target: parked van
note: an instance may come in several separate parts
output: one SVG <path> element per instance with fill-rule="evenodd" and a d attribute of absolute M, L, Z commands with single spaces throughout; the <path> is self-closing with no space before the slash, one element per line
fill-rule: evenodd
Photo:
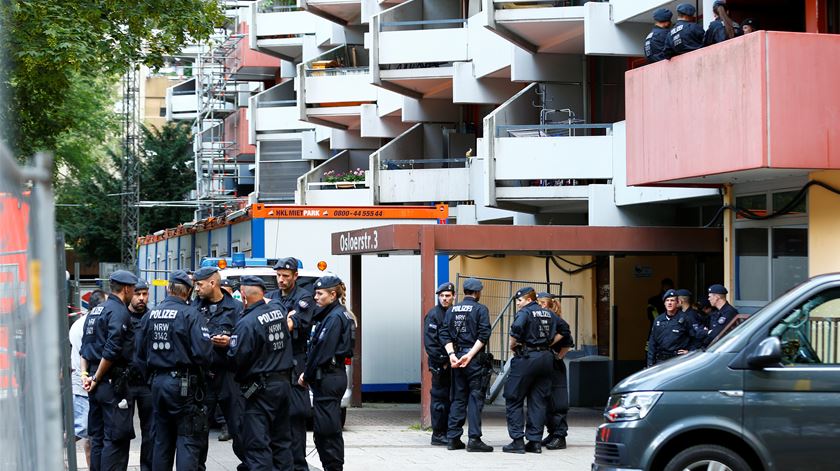
<path fill-rule="evenodd" d="M 815 277 L 792 289 L 747 319 L 705 350 L 678 357 L 632 375 L 614 387 L 604 413 L 605 422 L 597 431 L 593 471 L 622 470 L 718 470 L 749 471 L 840 470 L 840 318 L 840 273 Z"/>

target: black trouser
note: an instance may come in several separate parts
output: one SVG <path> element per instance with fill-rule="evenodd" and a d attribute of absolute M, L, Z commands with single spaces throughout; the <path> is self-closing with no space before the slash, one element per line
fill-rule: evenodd
<path fill-rule="evenodd" d="M 262 471 L 287 470 L 292 468 L 291 443 L 289 427 L 290 371 L 275 373 L 254 380 L 261 382 L 265 386 L 243 400 L 244 406 L 242 417 L 241 435 L 245 449 L 245 463 L 249 471 Z M 243 389 L 247 388 L 251 383 L 247 382 L 242 384 Z"/>
<path fill-rule="evenodd" d="M 245 458 L 244 446 L 241 437 L 241 409 L 239 388 L 230 372 L 222 372 L 211 375 L 207 381 L 208 385 L 204 405 L 209 415 L 215 414 L 216 405 L 220 406 L 228 431 L 232 438 L 232 446 L 234 453 L 240 461 L 244 462 Z M 209 433 L 203 437 L 200 470 L 204 471 L 209 445 Z"/>
<path fill-rule="evenodd" d="M 452 370 L 449 364 L 435 364 L 430 362 L 430 370 L 432 374 L 430 410 L 431 424 L 434 435 L 446 435 L 448 428 L 448 421 L 450 408 L 452 397 Z"/>
<path fill-rule="evenodd" d="M 448 422 L 447 438 L 451 440 L 462 437 L 465 420 L 469 422 L 469 439 L 482 437 L 481 424 L 481 415 L 483 408 L 485 396 L 485 392 L 482 387 L 482 374 L 483 370 L 477 363 L 474 357 L 466 367 L 452 369 L 453 390 Z M 459 355 L 465 354 L 469 350 L 462 350 Z"/>
<path fill-rule="evenodd" d="M 566 418 L 569 406 L 569 402 L 566 367 L 564 361 L 555 359 L 553 362 L 553 368 L 551 374 L 551 393 L 549 403 L 549 407 L 546 420 L 546 426 L 548 435 L 555 437 L 566 437 L 568 433 L 568 426 Z"/>
<path fill-rule="evenodd" d="M 134 407 L 134 400 L 128 392 L 127 387 L 118 391 L 109 378 L 113 375 L 109 374 L 96 387 L 92 395 L 101 412 L 102 434 L 103 438 L 99 464 L 102 471 L 126 470 L 128 464 L 130 443 L 135 436 L 133 425 Z"/>
<path fill-rule="evenodd" d="M 140 464 L 141 471 L 152 471 L 152 462 L 154 442 L 153 429 L 153 407 L 151 391 L 150 387 L 145 384 L 140 385 L 134 385 L 130 387 L 130 392 L 135 401 L 137 412 L 139 416 L 141 429 L 141 441 Z"/>
<path fill-rule="evenodd" d="M 515 355 L 511 361 L 510 371 L 504 392 L 504 396 L 506 400 L 506 414 L 509 436 L 513 439 L 519 439 L 525 437 L 531 441 L 540 441 L 546 419 L 547 404 L 551 388 L 551 375 L 553 354 L 549 351 L 531 351 L 521 355 Z M 528 401 L 527 416 L 527 427 L 525 422 L 524 405 L 526 397 Z"/>
<path fill-rule="evenodd" d="M 344 462 L 344 445 L 342 433 L 340 402 L 347 387 L 347 377 L 344 364 L 340 364 L 335 367 L 322 370 L 321 380 L 312 383 L 314 413 L 313 422 L 313 437 L 324 471 L 342 471 Z"/>
<path fill-rule="evenodd" d="M 90 471 L 101 471 L 101 459 L 104 442 L 104 414 L 103 410 L 105 406 L 99 397 L 99 392 L 100 388 L 98 384 L 95 389 L 88 394 L 89 409 L 88 416 L 88 439 L 90 443 Z"/>
<path fill-rule="evenodd" d="M 306 459 L 306 423 L 312 414 L 312 406 L 309 395 L 309 390 L 298 385 L 297 380 L 305 369 L 306 357 L 305 352 L 294 353 L 294 358 L 295 366 L 293 371 L 289 414 L 290 420 L 291 448 L 294 464 L 294 471 L 308 471 L 309 469 Z"/>
<path fill-rule="evenodd" d="M 202 439 L 207 433 L 207 412 L 195 398 L 195 391 L 189 387 L 187 396 L 181 396 L 181 378 L 162 371 L 154 376 L 151 388 L 153 404 L 153 425 L 155 445 L 153 456 L 153 471 L 171 471 L 174 461 L 177 471 L 197 471 L 203 463 L 200 459 L 201 455 Z"/>

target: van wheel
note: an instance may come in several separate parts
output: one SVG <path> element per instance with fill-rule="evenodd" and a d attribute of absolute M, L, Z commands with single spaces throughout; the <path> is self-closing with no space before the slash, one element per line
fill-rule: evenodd
<path fill-rule="evenodd" d="M 663 471 L 750 471 L 750 467 L 745 460 L 732 450 L 718 445 L 699 445 L 687 449 L 677 454 L 665 467 Z"/>

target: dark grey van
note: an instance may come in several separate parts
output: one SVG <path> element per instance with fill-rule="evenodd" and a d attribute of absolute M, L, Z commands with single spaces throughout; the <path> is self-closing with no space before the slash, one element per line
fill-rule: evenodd
<path fill-rule="evenodd" d="M 597 431 L 593 471 L 644 470 L 714 470 L 718 471 L 779 470 L 840 470 L 840 273 L 815 277 L 789 291 L 737 326 L 707 349 L 676 358 L 628 377 L 613 388 L 604 416 L 606 421 Z"/>

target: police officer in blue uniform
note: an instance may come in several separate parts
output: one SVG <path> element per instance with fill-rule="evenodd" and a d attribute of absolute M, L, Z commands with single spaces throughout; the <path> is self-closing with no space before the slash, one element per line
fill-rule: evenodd
<path fill-rule="evenodd" d="M 691 302 L 692 294 L 690 290 L 684 289 L 677 290 L 679 308 L 689 323 L 690 329 L 690 339 L 687 350 L 691 351 L 699 349 L 707 334 L 707 330 L 703 316 L 692 306 Z"/>
<path fill-rule="evenodd" d="M 91 442 L 91 471 L 127 469 L 130 442 L 135 436 L 133 425 L 134 401 L 128 390 L 128 374 L 133 355 L 133 327 L 127 306 L 131 301 L 138 278 L 128 271 L 118 270 L 109 276 L 110 293 L 106 301 L 92 310 L 87 317 L 80 350 L 83 386 L 89 392 L 89 438 Z"/>
<path fill-rule="evenodd" d="M 131 396 L 135 401 L 135 405 L 139 416 L 141 429 L 141 441 L 140 464 L 141 471 L 151 471 L 154 445 L 153 430 L 153 409 L 151 391 L 143 367 L 135 361 L 131 367 L 129 379 L 129 388 Z M 145 280 L 141 279 L 135 285 L 134 294 L 128 306 L 134 333 L 138 331 L 142 318 L 148 311 L 149 286 Z"/>
<path fill-rule="evenodd" d="M 440 285 L 437 290 L 438 304 L 427 313 L 424 319 L 424 345 L 427 356 L 427 364 L 432 376 L 430 409 L 432 432 L 431 445 L 440 446 L 446 446 L 448 442 L 446 437 L 452 390 L 452 370 L 450 366 L 449 358 L 440 337 L 440 333 L 443 328 L 446 312 L 454 301 L 455 289 L 454 284 L 447 282 Z"/>
<path fill-rule="evenodd" d="M 444 322 L 445 327 L 440 333 L 440 338 L 443 343 L 453 370 L 453 395 L 448 423 L 447 437 L 449 450 L 457 450 L 466 448 L 468 452 L 492 452 L 494 448 L 482 442 L 481 419 L 485 396 L 482 377 L 485 372 L 479 361 L 475 361 L 475 357 L 480 354 L 489 340 L 491 330 L 488 307 L 479 303 L 483 286 L 479 279 L 471 278 L 465 281 L 463 286 L 464 298 L 448 310 Z M 466 446 L 461 440 L 465 419 L 469 424 L 469 440 Z"/>
<path fill-rule="evenodd" d="M 207 411 L 203 404 L 205 389 L 202 368 L 210 364 L 213 353 L 210 335 L 204 320 L 195 308 L 187 303 L 192 291 L 193 281 L 185 271 L 179 270 L 171 273 L 165 299 L 146 314 L 142 319 L 136 335 L 136 362 L 150 374 L 154 415 L 153 426 L 155 445 L 153 456 L 153 470 L 171 470 L 174 462 L 178 471 L 196 471 L 202 466 L 202 442 L 208 431 Z"/>
<path fill-rule="evenodd" d="M 667 50 L 666 55 L 669 57 L 686 53 L 703 47 L 704 36 L 705 32 L 702 26 L 696 23 L 696 7 L 688 3 L 683 3 L 677 6 L 678 19 L 675 25 L 671 28 L 666 45 Z"/>
<path fill-rule="evenodd" d="M 708 287 L 708 300 L 712 307 L 716 309 L 709 317 L 708 324 L 709 328 L 708 333 L 703 340 L 702 346 L 707 347 L 715 340 L 729 323 L 738 313 L 736 309 L 729 303 L 726 298 L 728 291 L 723 285 L 715 284 Z"/>
<path fill-rule="evenodd" d="M 245 447 L 245 464 L 249 470 L 291 469 L 293 464 L 289 423 L 289 407 L 293 361 L 285 309 L 279 303 L 265 303 L 265 283 L 257 276 L 245 275 L 240 278 L 240 288 L 245 304 L 243 316 L 235 326 L 228 353 L 235 366 L 235 378 L 240 385 L 244 406 L 240 431 Z"/>
<path fill-rule="evenodd" d="M 551 390 L 551 373 L 553 369 L 553 356 L 550 347 L 561 339 L 557 329 L 556 317 L 551 310 L 542 308 L 536 301 L 536 294 L 533 288 L 527 286 L 517 291 L 515 295 L 518 310 L 510 329 L 510 348 L 514 355 L 510 363 L 510 373 L 505 385 L 506 415 L 508 432 L 513 442 L 503 447 L 503 453 L 541 453 L 542 434 L 546 419 L 547 406 Z M 525 419 L 524 405 L 526 398 L 528 402 L 527 423 Z M 526 436 L 529 443 L 523 442 Z"/>
<path fill-rule="evenodd" d="M 651 366 L 687 352 L 691 336 L 691 327 L 689 322 L 680 310 L 678 304 L 678 295 L 676 290 L 670 290 L 663 294 L 663 299 L 665 303 L 665 311 L 656 318 L 649 336 L 647 356 L 647 367 Z"/>
<path fill-rule="evenodd" d="M 306 356 L 307 344 L 312 326 L 312 317 L 314 309 L 314 301 L 310 292 L 297 284 L 299 261 L 292 256 L 278 260 L 274 267 L 277 277 L 278 289 L 269 292 L 266 296 L 273 301 L 282 304 L 288 314 L 287 323 L 291 338 L 291 345 L 293 357 L 294 373 L 292 377 L 296 380 L 303 373 L 306 363 Z M 291 445 L 295 471 L 305 471 L 309 469 L 306 460 L 306 423 L 311 415 L 311 406 L 308 390 L 293 381 L 291 392 L 290 413 Z"/>
<path fill-rule="evenodd" d="M 665 54 L 667 50 L 666 45 L 671 25 L 672 13 L 669 9 L 661 8 L 654 12 L 653 17 L 655 24 L 653 28 L 645 39 L 644 48 L 646 57 L 649 64 L 670 58 Z"/>
<path fill-rule="evenodd" d="M 716 44 L 735 37 L 744 35 L 740 25 L 729 17 L 725 0 L 715 0 L 713 4 L 713 10 L 715 18 L 709 25 L 709 29 L 705 32 L 704 41 L 704 46 Z"/>
<path fill-rule="evenodd" d="M 343 469 L 344 461 L 344 444 L 342 432 L 340 401 L 347 387 L 346 361 L 354 355 L 356 319 L 354 315 L 346 309 L 346 286 L 337 276 L 327 275 L 316 280 L 314 298 L 319 310 L 314 318 L 316 325 L 313 329 L 308 352 L 306 366 L 298 381 L 302 387 L 312 387 L 314 412 L 313 423 L 313 437 L 324 471 L 339 471 Z"/>
<path fill-rule="evenodd" d="M 537 301 L 540 306 L 553 312 L 556 318 L 558 332 L 560 336 L 560 340 L 551 346 L 554 357 L 551 378 L 551 390 L 546 419 L 547 436 L 543 439 L 542 444 L 546 449 L 553 450 L 565 449 L 568 430 L 567 416 L 569 405 L 568 385 L 566 368 L 564 357 L 575 345 L 569 324 L 562 318 L 559 299 L 551 293 L 543 292 L 537 294 Z"/>
<path fill-rule="evenodd" d="M 221 278 L 216 267 L 202 267 L 194 273 L 193 278 L 198 299 L 196 307 L 206 323 L 214 348 L 213 361 L 205 371 L 207 388 L 205 400 L 205 405 L 209 414 L 213 414 L 219 404 L 229 433 L 233 439 L 233 450 L 237 457 L 244 462 L 245 455 L 238 427 L 240 416 L 240 395 L 232 373 L 229 369 L 229 361 L 227 355 L 230 339 L 235 325 L 241 316 L 244 307 L 225 291 L 221 290 Z M 205 462 L 209 445 L 205 436 L 201 462 Z"/>

